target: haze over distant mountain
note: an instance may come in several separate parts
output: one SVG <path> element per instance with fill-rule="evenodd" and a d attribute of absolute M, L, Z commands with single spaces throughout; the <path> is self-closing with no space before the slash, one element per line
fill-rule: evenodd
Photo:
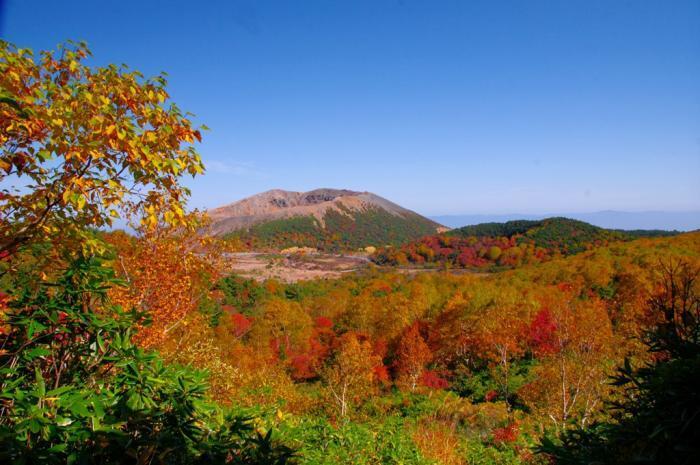
<path fill-rule="evenodd" d="M 237 237 L 253 246 L 270 247 L 307 246 L 330 249 L 392 244 L 397 244 L 429 234 L 433 234 L 444 229 L 437 223 L 372 193 L 323 188 L 305 192 L 295 192 L 276 189 L 264 192 L 209 211 L 212 220 L 211 233 L 221 236 Z"/>
<path fill-rule="evenodd" d="M 671 212 L 663 211 L 630 212 L 616 211 L 600 211 L 588 213 L 566 213 L 537 215 L 527 214 L 504 214 L 490 215 L 484 214 L 462 215 L 451 215 L 431 216 L 432 219 L 441 224 L 454 228 L 470 225 L 492 222 L 504 222 L 514 220 L 538 220 L 553 217 L 565 217 L 580 220 L 604 228 L 612 229 L 633 230 L 641 229 L 650 230 L 656 229 L 667 230 L 690 231 L 700 229 L 700 211 Z"/>

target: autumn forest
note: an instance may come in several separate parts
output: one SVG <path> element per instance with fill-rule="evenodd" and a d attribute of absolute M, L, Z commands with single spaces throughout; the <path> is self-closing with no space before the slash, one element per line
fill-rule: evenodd
<path fill-rule="evenodd" d="M 480 225 L 448 230 L 413 216 L 405 223 L 398 212 L 340 206 L 325 220 L 283 218 L 233 234 L 210 234 L 208 213 L 188 208 L 186 180 L 206 172 L 197 147 L 208 132 L 172 101 L 165 76 L 147 77 L 125 65 L 89 66 L 90 50 L 83 43 L 65 43 L 55 50 L 31 51 L 2 41 L 0 51 L 0 462 L 23 464 L 441 464 L 446 465 L 543 464 L 692 464 L 700 462 L 700 232 L 612 230 L 565 218 Z M 244 276 L 234 271 L 238 254 L 262 251 L 269 254 L 355 254 L 364 265 L 338 276 L 296 280 Z M 334 193 L 308 202 L 334 202 Z"/>

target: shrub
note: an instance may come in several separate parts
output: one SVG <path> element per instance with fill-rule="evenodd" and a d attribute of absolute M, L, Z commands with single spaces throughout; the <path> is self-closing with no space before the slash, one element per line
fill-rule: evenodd
<path fill-rule="evenodd" d="M 100 258 L 89 257 L 76 259 L 58 280 L 31 287 L 17 287 L 5 310 L 8 330 L 3 336 L 0 369 L 2 408 L 0 418 L 0 461 L 7 463 L 163 463 L 239 463 L 282 464 L 289 461 L 292 452 L 287 448 L 273 444 L 270 433 L 264 436 L 255 433 L 248 418 L 236 416 L 207 401 L 207 388 L 203 374 L 184 367 L 164 364 L 156 354 L 136 347 L 131 341 L 132 332 L 139 315 L 111 306 L 106 299 L 106 290 L 118 283 Z"/>

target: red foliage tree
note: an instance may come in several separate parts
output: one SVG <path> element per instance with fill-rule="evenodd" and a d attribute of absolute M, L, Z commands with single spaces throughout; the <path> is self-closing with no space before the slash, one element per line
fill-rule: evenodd
<path fill-rule="evenodd" d="M 513 422 L 503 427 L 494 429 L 493 432 L 493 442 L 496 444 L 506 444 L 515 442 L 518 438 L 520 431 L 519 426 L 517 422 Z"/>
<path fill-rule="evenodd" d="M 426 387 L 433 389 L 445 389 L 450 386 L 448 380 L 443 377 L 441 373 L 433 370 L 425 370 L 422 374 L 420 378 L 420 384 Z"/>
<path fill-rule="evenodd" d="M 253 322 L 252 318 L 249 318 L 244 315 L 240 313 L 231 313 L 231 320 L 233 324 L 233 333 L 236 338 L 240 338 L 247 334 L 250 329 Z"/>
<path fill-rule="evenodd" d="M 555 353 L 557 349 L 557 340 L 555 336 L 557 326 L 551 313 L 548 308 L 542 308 L 535 316 L 529 327 L 529 335 L 530 344 L 535 355 L 540 356 L 545 356 Z"/>

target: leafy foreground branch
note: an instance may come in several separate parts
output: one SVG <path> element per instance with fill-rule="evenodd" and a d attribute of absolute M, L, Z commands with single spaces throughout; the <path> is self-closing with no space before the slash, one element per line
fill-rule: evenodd
<path fill-rule="evenodd" d="M 3 295 L 4 325 L 0 334 L 0 463 L 80 463 L 109 464 L 118 463 L 157 464 L 221 463 L 242 464 L 285 464 L 292 458 L 291 450 L 272 441 L 270 432 L 263 434 L 254 430 L 248 418 L 237 416 L 207 401 L 207 387 L 202 373 L 183 367 L 164 364 L 157 354 L 140 349 L 131 342 L 132 328 L 141 316 L 110 305 L 106 298 L 106 291 L 119 283 L 99 258 L 81 258 L 74 261 L 56 282 L 42 284 L 37 289 L 18 283 L 13 297 Z"/>

